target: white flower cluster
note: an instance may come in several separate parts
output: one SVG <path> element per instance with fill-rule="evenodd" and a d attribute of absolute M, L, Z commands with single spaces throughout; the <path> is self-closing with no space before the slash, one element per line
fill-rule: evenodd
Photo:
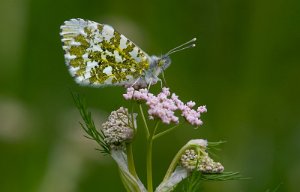
<path fill-rule="evenodd" d="M 220 173 L 224 171 L 224 168 L 221 163 L 217 162 L 215 162 L 208 156 L 204 156 L 201 161 L 201 165 L 200 163 L 197 169 L 202 172 L 205 173 Z"/>
<path fill-rule="evenodd" d="M 181 162 L 182 167 L 183 167 L 189 170 L 190 171 L 194 170 L 196 168 L 198 161 L 198 156 L 195 150 L 193 149 L 187 149 L 183 155 L 182 155 L 180 160 Z"/>
<path fill-rule="evenodd" d="M 112 111 L 109 117 L 108 116 L 108 121 L 102 124 L 102 130 L 105 137 L 104 141 L 111 147 L 119 146 L 123 143 L 125 142 L 129 142 L 133 139 L 135 130 L 134 128 L 135 126 L 135 122 L 136 114 L 133 115 L 134 123 L 132 121 L 132 116 L 128 113 L 128 109 L 122 107 L 115 111 Z"/>
<path fill-rule="evenodd" d="M 219 173 L 223 172 L 224 168 L 221 163 L 217 162 L 215 162 L 209 157 L 208 153 L 201 151 L 201 153 L 197 153 L 194 149 L 187 149 L 181 157 L 180 162 L 181 166 L 187 169 L 187 170 L 192 171 L 196 169 L 197 166 L 197 170 L 203 173 Z"/>

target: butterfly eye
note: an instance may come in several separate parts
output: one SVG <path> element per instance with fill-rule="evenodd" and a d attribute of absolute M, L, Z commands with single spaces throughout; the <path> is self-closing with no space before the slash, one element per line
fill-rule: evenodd
<path fill-rule="evenodd" d="M 164 65 L 165 61 L 164 59 L 160 59 L 158 63 L 158 66 L 161 67 Z"/>

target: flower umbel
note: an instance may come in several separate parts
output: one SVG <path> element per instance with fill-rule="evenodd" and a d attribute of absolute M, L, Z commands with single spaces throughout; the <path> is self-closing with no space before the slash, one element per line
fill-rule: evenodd
<path fill-rule="evenodd" d="M 198 161 L 198 155 L 195 150 L 191 149 L 187 149 L 183 155 L 182 155 L 180 160 L 182 167 L 183 167 L 189 170 L 190 171 L 194 170 L 196 168 Z"/>
<path fill-rule="evenodd" d="M 207 155 L 205 155 L 202 159 L 200 164 L 198 165 L 197 170 L 202 172 L 203 173 L 220 173 L 224 171 L 224 168 L 222 164 L 218 162 L 214 162 L 213 159 L 212 159 Z"/>
<path fill-rule="evenodd" d="M 196 110 L 192 108 L 196 105 L 194 101 L 190 101 L 184 104 L 175 93 L 171 93 L 168 88 L 164 87 L 160 93 L 156 97 L 153 93 L 149 93 L 147 89 L 142 89 L 136 90 L 133 87 L 127 88 L 127 93 L 123 95 L 126 100 L 133 100 L 141 102 L 145 102 L 149 109 L 148 108 L 149 119 L 153 119 L 157 118 L 161 120 L 163 123 L 168 124 L 172 123 L 179 124 L 179 118 L 175 114 L 176 111 L 180 111 L 182 116 L 185 118 L 188 123 L 194 126 L 199 126 L 203 124 L 202 120 L 200 119 L 201 113 L 207 112 L 207 111 L 205 106 L 201 106 Z"/>
<path fill-rule="evenodd" d="M 190 177 L 195 173 L 199 173 L 201 177 L 199 178 L 208 178 L 208 180 L 213 180 L 206 176 L 210 174 L 214 173 L 215 178 L 221 178 L 219 179 L 226 178 L 221 176 L 224 169 L 220 163 L 215 163 L 209 157 L 206 151 L 208 146 L 209 146 L 207 140 L 201 139 L 195 139 L 190 141 L 180 149 L 173 159 L 169 167 L 163 180 L 155 192 L 168 191 L 172 191 L 176 185 L 186 178 Z M 213 167 L 211 170 L 209 166 Z M 196 190 L 191 190 L 194 191 Z"/>
<path fill-rule="evenodd" d="M 180 161 L 181 166 L 185 168 L 189 171 L 197 170 L 203 173 L 219 173 L 223 172 L 224 168 L 221 163 L 217 162 L 214 162 L 209 156 L 209 155 L 206 150 L 207 150 L 207 140 L 198 139 L 196 140 L 192 140 L 187 144 L 187 148 L 181 156 Z"/>
<path fill-rule="evenodd" d="M 108 121 L 102 124 L 102 128 L 104 136 L 105 136 L 104 141 L 111 147 L 119 146 L 123 143 L 125 142 L 129 142 L 133 139 L 135 131 L 136 123 L 135 124 L 137 113 L 132 116 L 128 113 L 128 109 L 126 108 L 120 107 L 118 110 L 114 111 L 113 110 L 108 118 Z M 133 117 L 133 123 L 131 117 Z"/>
<path fill-rule="evenodd" d="M 168 98 L 170 94 L 169 89 L 167 88 L 163 88 L 161 93 L 160 93 L 156 96 L 150 93 L 149 93 L 146 101 L 146 105 L 150 108 L 148 110 L 149 118 L 152 119 L 157 118 L 161 119 L 163 123 L 167 124 L 174 123 L 179 123 L 179 118 L 175 116 L 175 111 L 178 109 L 176 105 L 173 100 Z"/>

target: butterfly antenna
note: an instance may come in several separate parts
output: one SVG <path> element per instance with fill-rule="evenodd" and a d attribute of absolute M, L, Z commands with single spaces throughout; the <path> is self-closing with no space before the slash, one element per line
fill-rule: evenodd
<path fill-rule="evenodd" d="M 166 55 L 169 56 L 169 55 L 179 51 L 181 51 L 188 48 L 192 48 L 196 46 L 193 42 L 197 41 L 196 40 L 196 38 L 195 38 L 191 39 L 191 40 L 184 43 L 174 48 L 169 51 L 168 51 Z M 191 44 L 192 43 L 194 44 Z"/>

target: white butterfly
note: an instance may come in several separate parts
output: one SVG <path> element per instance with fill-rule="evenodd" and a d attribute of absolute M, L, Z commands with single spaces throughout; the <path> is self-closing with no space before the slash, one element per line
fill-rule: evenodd
<path fill-rule="evenodd" d="M 62 24 L 60 34 L 62 38 L 63 48 L 65 51 L 65 60 L 71 74 L 79 85 L 89 85 L 99 87 L 107 85 L 119 85 L 143 87 L 157 83 L 160 80 L 158 76 L 170 65 L 171 61 L 169 55 L 178 51 L 195 46 L 192 42 L 196 41 L 196 38 L 193 39 L 171 50 L 166 54 L 160 57 L 156 56 L 150 56 L 123 35 L 118 32 L 109 25 L 101 24 L 92 21 L 80 19 L 72 19 Z"/>

